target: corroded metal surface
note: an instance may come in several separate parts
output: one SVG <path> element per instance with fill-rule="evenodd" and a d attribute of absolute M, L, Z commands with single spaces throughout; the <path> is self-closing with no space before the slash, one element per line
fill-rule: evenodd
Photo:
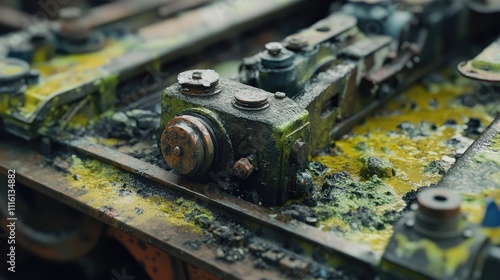
<path fill-rule="evenodd" d="M 500 189 L 500 180 L 498 176 L 500 172 L 500 117 L 498 117 L 485 131 L 481 136 L 457 161 L 445 176 L 439 183 L 439 186 L 446 187 L 465 193 L 479 193 L 489 189 Z"/>
<path fill-rule="evenodd" d="M 304 253 L 313 258 L 314 252 L 318 250 L 325 252 L 326 262 L 349 267 L 357 265 L 366 269 L 365 273 L 370 274 L 372 267 L 377 261 L 376 255 L 365 247 L 354 244 L 343 240 L 334 235 L 324 232 L 319 229 L 301 223 L 283 222 L 279 219 L 289 220 L 266 209 L 224 193 L 215 188 L 195 182 L 166 171 L 161 168 L 133 158 L 108 148 L 82 140 L 77 140 L 66 143 L 83 154 L 87 154 L 101 161 L 106 162 L 159 184 L 167 188 L 188 196 L 197 201 L 201 201 L 209 207 L 212 211 L 221 213 L 224 217 L 230 217 L 251 228 L 265 232 L 265 237 L 278 242 L 284 238 L 304 248 Z"/>

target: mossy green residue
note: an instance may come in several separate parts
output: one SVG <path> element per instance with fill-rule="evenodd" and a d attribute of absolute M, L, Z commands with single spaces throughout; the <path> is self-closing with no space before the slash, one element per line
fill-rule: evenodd
<path fill-rule="evenodd" d="M 500 165 L 500 153 L 496 152 L 488 151 L 481 151 L 483 152 L 478 152 L 473 158 L 473 160 L 479 163 L 482 163 L 491 162 L 497 165 Z"/>
<path fill-rule="evenodd" d="M 394 166 L 395 176 L 379 179 L 382 183 L 377 186 L 383 194 L 386 189 L 395 194 L 394 203 L 387 203 L 380 207 L 369 203 L 363 204 L 379 215 L 386 211 L 400 211 L 405 204 L 401 199 L 408 191 L 436 183 L 442 178 L 442 172 L 424 172 L 425 168 L 433 161 L 452 160 L 453 149 L 446 142 L 455 137 L 463 137 L 463 128 L 470 118 L 478 118 L 484 126 L 494 121 L 480 103 L 473 108 L 464 106 L 457 102 L 459 97 L 472 91 L 471 83 L 463 80 L 456 80 L 453 84 L 449 82 L 424 86 L 419 84 L 414 86 L 404 93 L 388 103 L 372 117 L 368 118 L 363 124 L 355 126 L 352 134 L 335 142 L 335 147 L 330 155 L 318 156 L 312 159 L 326 165 L 329 169 L 328 173 L 344 171 L 350 174 L 353 180 L 363 182 L 361 174 L 363 163 L 359 158 L 374 157 L 391 162 Z M 332 212 L 327 214 L 332 217 L 321 221 L 321 226 L 326 230 L 331 230 L 340 226 L 344 231 L 343 237 L 350 240 L 371 245 L 373 249 L 379 252 L 383 251 L 392 233 L 392 228 L 388 225 L 384 230 L 375 230 L 368 228 L 353 230 L 341 215 L 331 214 L 339 212 L 338 206 L 330 203 L 319 207 Z M 423 135 L 409 135 L 397 127 L 404 122 L 416 125 L 426 122 L 436 125 L 436 129 L 431 129 L 424 131 Z M 344 204 L 348 205 L 342 209 L 362 206 L 346 197 L 339 205 Z M 322 181 L 315 177 L 317 183 L 317 190 L 321 191 Z M 449 120 L 455 121 L 456 125 L 443 126 Z"/>
<path fill-rule="evenodd" d="M 139 194 L 148 192 L 137 187 L 131 174 L 122 171 L 116 168 L 95 160 L 84 160 L 73 154 L 70 159 L 71 164 L 70 173 L 68 179 L 72 187 L 82 193 L 79 198 L 92 207 L 100 209 L 119 209 L 119 213 L 125 213 L 126 216 L 116 218 L 130 221 L 131 217 L 142 221 L 164 219 L 165 222 L 176 226 L 189 229 L 196 232 L 202 230 L 195 225 L 196 216 L 203 215 L 213 219 L 211 212 L 195 203 L 181 198 L 169 197 L 154 194 L 148 195 Z"/>
<path fill-rule="evenodd" d="M 491 140 L 490 149 L 497 152 L 500 152 L 500 132 Z"/>
<path fill-rule="evenodd" d="M 478 60 L 473 60 L 472 62 L 472 66 L 475 68 L 486 71 L 493 72 L 500 72 L 500 64 L 486 61 Z"/>

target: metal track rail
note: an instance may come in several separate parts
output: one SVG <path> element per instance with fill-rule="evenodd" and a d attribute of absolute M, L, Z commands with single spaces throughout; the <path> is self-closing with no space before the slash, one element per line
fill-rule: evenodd
<path fill-rule="evenodd" d="M 259 237 L 286 248 L 288 243 L 303 249 L 303 255 L 314 261 L 346 270 L 364 278 L 374 276 L 378 257 L 366 247 L 349 242 L 316 228 L 273 214 L 269 210 L 221 192 L 211 187 L 179 177 L 172 173 L 109 148 L 80 139 L 63 143 L 72 151 L 100 161 L 136 175 L 148 184 L 160 195 L 166 197 L 182 197 L 202 205 L 218 216 L 234 221 L 257 233 Z M 145 220 L 137 216 L 126 208 L 117 207 L 112 209 L 89 203 L 80 192 L 69 186 L 68 175 L 55 170 L 41 157 L 30 142 L 20 145 L 18 139 L 0 142 L 0 174 L 7 174 L 8 169 L 16 169 L 18 183 L 26 185 L 97 219 L 115 227 L 179 258 L 193 264 L 225 279 L 260 279 L 264 277 L 275 280 L 281 273 L 277 270 L 256 270 L 250 258 L 231 264 L 216 260 L 216 250 L 203 246 L 198 251 L 186 246 L 186 242 L 201 237 L 201 233 L 178 227 L 159 217 L 155 217 Z M 108 197 L 111 206 L 114 197 Z M 286 240 L 287 244 L 282 244 Z"/>

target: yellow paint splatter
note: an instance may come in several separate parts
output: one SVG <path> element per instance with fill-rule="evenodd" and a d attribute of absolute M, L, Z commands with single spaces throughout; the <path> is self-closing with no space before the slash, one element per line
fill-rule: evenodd
<path fill-rule="evenodd" d="M 460 137 L 464 126 L 470 118 L 478 118 L 485 125 L 493 122 L 493 117 L 489 116 L 481 105 L 472 108 L 461 105 L 456 99 L 460 96 L 473 90 L 472 86 L 459 80 L 459 84 L 455 85 L 447 83 L 425 87 L 419 84 L 414 86 L 400 96 L 391 101 L 373 117 L 369 118 L 362 124 L 355 127 L 351 135 L 335 142 L 335 146 L 342 152 L 335 155 L 317 156 L 313 160 L 325 164 L 332 172 L 347 171 L 355 180 L 362 181 L 360 174 L 362 163 L 359 159 L 363 156 L 370 156 L 388 160 L 394 164 L 396 171 L 396 175 L 390 178 L 383 178 L 384 182 L 393 188 L 399 197 L 403 197 L 408 191 L 436 183 L 441 179 L 442 175 L 422 172 L 427 165 L 434 160 L 453 160 L 449 157 L 454 153 L 446 141 L 455 137 Z M 392 233 L 392 228 L 375 231 L 366 228 L 359 231 L 353 231 L 343 223 L 341 219 L 330 219 L 322 222 L 321 226 L 327 230 L 339 226 L 346 230 L 344 238 L 370 245 L 375 251 L 383 252 Z M 412 138 L 398 130 L 398 125 L 404 122 L 418 124 L 424 121 L 435 124 L 437 129 L 429 132 L 427 136 L 417 136 Z M 391 204 L 383 209 L 372 209 L 375 213 L 390 210 L 398 211 L 402 209 L 400 204 Z M 476 213 L 483 213 L 484 208 L 472 208 L 465 206 L 466 210 Z M 454 120 L 458 126 L 446 126 L 442 125 L 449 120 Z M 368 149 L 360 149 L 355 146 L 364 141 Z"/>
<path fill-rule="evenodd" d="M 78 198 L 84 200 L 86 204 L 96 209 L 109 208 L 120 209 L 120 213 L 127 213 L 128 217 L 134 217 L 139 218 L 144 221 L 160 217 L 170 224 L 197 232 L 201 232 L 201 228 L 196 226 L 194 219 L 188 219 L 193 215 L 206 215 L 210 220 L 212 216 L 209 211 L 193 202 L 178 198 L 152 194 L 147 196 L 139 194 L 131 174 L 126 173 L 115 168 L 95 160 L 82 160 L 74 154 L 71 158 L 70 174 L 68 177 L 72 187 L 84 193 Z M 130 220 L 126 217 L 115 217 L 119 220 L 123 219 L 132 224 L 134 219 Z M 79 180 L 74 180 L 76 176 Z"/>

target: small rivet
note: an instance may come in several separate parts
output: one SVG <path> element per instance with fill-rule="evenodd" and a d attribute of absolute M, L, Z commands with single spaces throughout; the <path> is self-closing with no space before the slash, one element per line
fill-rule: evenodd
<path fill-rule="evenodd" d="M 274 96 L 276 99 L 284 99 L 286 96 L 287 95 L 283 92 L 276 92 Z"/>
<path fill-rule="evenodd" d="M 276 56 L 280 54 L 283 48 L 282 44 L 277 42 L 273 42 L 266 44 L 265 47 L 269 54 L 273 56 Z"/>

